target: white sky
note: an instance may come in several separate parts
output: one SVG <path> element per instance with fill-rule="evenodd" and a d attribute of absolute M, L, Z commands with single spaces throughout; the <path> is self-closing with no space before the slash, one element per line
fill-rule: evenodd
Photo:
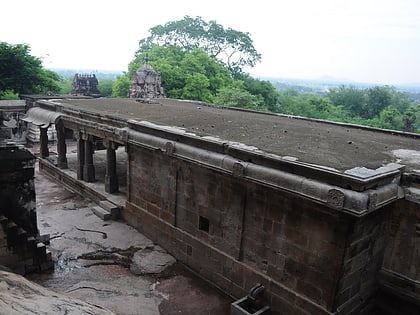
<path fill-rule="evenodd" d="M 30 45 L 32 54 L 43 59 L 45 68 L 54 68 L 105 70 L 127 70 L 128 63 L 133 59 L 139 40 L 148 36 L 148 30 L 154 26 L 181 19 L 186 15 L 193 17 L 200 16 L 206 21 L 214 20 L 223 26 L 250 33 L 257 51 L 262 54 L 262 62 L 248 72 L 259 77 L 273 77 L 315 79 L 330 77 L 379 84 L 395 84 L 420 83 L 420 5 L 418 0 L 250 0 L 153 0 L 149 1 L 133 0 L 71 0 L 1 0 L 0 40 L 12 44 L 26 43 Z"/>

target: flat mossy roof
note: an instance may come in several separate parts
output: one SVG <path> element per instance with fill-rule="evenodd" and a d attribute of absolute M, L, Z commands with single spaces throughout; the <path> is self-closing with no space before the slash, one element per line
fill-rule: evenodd
<path fill-rule="evenodd" d="M 201 136 L 211 136 L 256 147 L 263 151 L 281 156 L 295 157 L 302 162 L 319 165 L 342 171 L 358 167 L 376 169 L 389 163 L 399 162 L 413 169 L 420 169 L 420 157 L 416 157 L 416 150 L 420 150 L 420 135 L 408 134 L 400 132 L 393 132 L 359 126 L 329 123 L 324 121 L 297 118 L 290 116 L 280 115 L 212 106 L 198 102 L 167 99 L 154 99 L 149 103 L 144 103 L 134 99 L 120 99 L 99 98 L 95 99 L 65 99 L 53 101 L 66 106 L 66 104 L 82 109 L 104 115 L 104 114 L 125 119 L 133 119 L 150 122 L 160 125 L 180 127 Z"/>

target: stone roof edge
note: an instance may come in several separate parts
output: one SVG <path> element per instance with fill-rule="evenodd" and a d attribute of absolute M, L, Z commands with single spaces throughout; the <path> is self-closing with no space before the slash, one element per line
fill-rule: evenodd
<path fill-rule="evenodd" d="M 354 216 L 361 216 L 380 208 L 396 200 L 404 197 L 402 189 L 397 183 L 390 183 L 377 188 L 360 192 L 331 185 L 317 180 L 275 169 L 240 160 L 224 153 L 212 151 L 183 142 L 170 140 L 154 135 L 128 128 L 124 131 L 126 143 L 152 150 L 158 150 L 167 155 L 212 169 L 232 176 L 244 180 L 253 182 L 287 192 L 326 206 L 331 209 L 344 212 Z"/>
<path fill-rule="evenodd" d="M 51 124 L 55 124 L 62 115 L 62 113 L 60 112 L 54 112 L 47 109 L 44 109 L 40 107 L 31 107 L 27 112 L 25 116 L 22 120 L 33 124 L 43 128 L 48 128 Z"/>
<path fill-rule="evenodd" d="M 101 120 L 101 115 L 83 111 L 76 111 L 69 116 L 63 112 L 74 110 L 65 108 L 61 104 L 50 101 L 41 101 L 41 107 L 60 112 L 60 119 L 71 121 L 83 128 L 87 127 L 103 136 L 108 133 L 122 143 L 130 143 L 143 147 L 164 152 L 169 155 L 195 163 L 251 181 L 276 188 L 326 205 L 330 208 L 350 213 L 359 216 L 383 206 L 405 196 L 398 185 L 403 169 L 397 169 L 365 179 L 343 174 L 300 162 L 289 161 L 273 155 L 269 155 L 255 148 L 239 143 L 230 142 L 214 137 L 200 137 L 181 128 L 157 125 L 146 121 L 129 120 L 124 123 L 125 127 L 109 127 L 107 118 L 103 121 L 90 121 L 95 117 Z M 270 164 L 259 163 L 269 160 L 284 168 L 277 168 Z M 337 177 L 333 181 L 330 177 Z M 334 184 L 337 179 L 338 185 Z"/>
<path fill-rule="evenodd" d="M 269 168 L 299 175 L 308 178 L 312 178 L 332 185 L 346 188 L 357 191 L 364 191 L 376 187 L 388 184 L 399 180 L 405 168 L 403 165 L 399 165 L 383 169 L 368 177 L 359 177 L 322 166 L 291 160 L 288 158 L 265 152 L 255 147 L 210 136 L 199 136 L 182 128 L 158 125 L 147 121 L 127 120 L 128 128 L 136 131 L 172 141 L 176 143 L 184 143 L 205 150 L 231 156 L 239 160 L 249 162 Z"/>
<path fill-rule="evenodd" d="M 8 111 L 25 110 L 26 108 L 26 106 L 25 101 L 21 100 L 0 100 L 0 110 L 3 111 Z"/>

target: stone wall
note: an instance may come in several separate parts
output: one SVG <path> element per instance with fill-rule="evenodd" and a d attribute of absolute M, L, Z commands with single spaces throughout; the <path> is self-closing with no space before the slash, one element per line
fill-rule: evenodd
<path fill-rule="evenodd" d="M 42 237 L 38 234 L 36 211 L 34 180 L 34 167 L 35 157 L 25 149 L 15 146 L 1 146 L 0 149 L 0 257 L 0 265 L 4 265 L 18 272 L 23 274 L 43 269 L 48 269 L 53 266 L 50 254 L 46 251 L 46 247 L 44 243 L 40 241 Z"/>
<path fill-rule="evenodd" d="M 418 204 L 404 200 L 401 200 L 392 207 L 389 238 L 386 245 L 386 252 L 380 276 L 381 294 L 379 298 L 381 302 L 383 312 L 387 314 L 401 314 L 402 311 L 406 314 L 416 314 L 420 309 L 420 213 Z"/>
<path fill-rule="evenodd" d="M 336 301 L 337 309 L 344 314 L 361 314 L 363 310 L 367 314 L 371 314 L 375 305 L 374 300 L 375 295 L 378 289 L 378 273 L 382 265 L 385 250 L 389 233 L 390 222 L 391 206 L 387 206 L 379 210 L 361 218 L 353 219 L 350 225 L 351 229 L 348 234 L 345 253 L 343 261 L 343 268 Z"/>
<path fill-rule="evenodd" d="M 122 215 L 128 222 L 150 237 L 202 276 L 226 292 L 235 297 L 245 296 L 252 287 L 259 283 L 263 283 L 266 289 L 265 302 L 281 314 L 309 314 L 329 314 L 339 310 L 343 314 L 358 312 L 362 307 L 373 304 L 372 299 L 376 289 L 374 285 L 382 260 L 389 218 L 387 208 L 361 218 L 357 218 L 274 188 L 264 186 L 190 162 L 176 159 L 160 151 L 153 151 L 133 145 L 129 147 L 129 176 L 127 205 Z"/>

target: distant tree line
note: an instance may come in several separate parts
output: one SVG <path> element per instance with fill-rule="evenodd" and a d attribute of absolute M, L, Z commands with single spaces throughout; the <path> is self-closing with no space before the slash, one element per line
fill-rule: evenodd
<path fill-rule="evenodd" d="M 412 132 L 420 132 L 420 106 L 411 100 L 408 94 L 397 91 L 394 87 L 386 86 L 378 86 L 362 89 L 343 85 L 338 88 L 331 89 L 323 96 L 299 92 L 292 89 L 280 91 L 280 97 L 278 106 L 275 112 L 321 119 L 358 124 L 381 128 Z"/>

